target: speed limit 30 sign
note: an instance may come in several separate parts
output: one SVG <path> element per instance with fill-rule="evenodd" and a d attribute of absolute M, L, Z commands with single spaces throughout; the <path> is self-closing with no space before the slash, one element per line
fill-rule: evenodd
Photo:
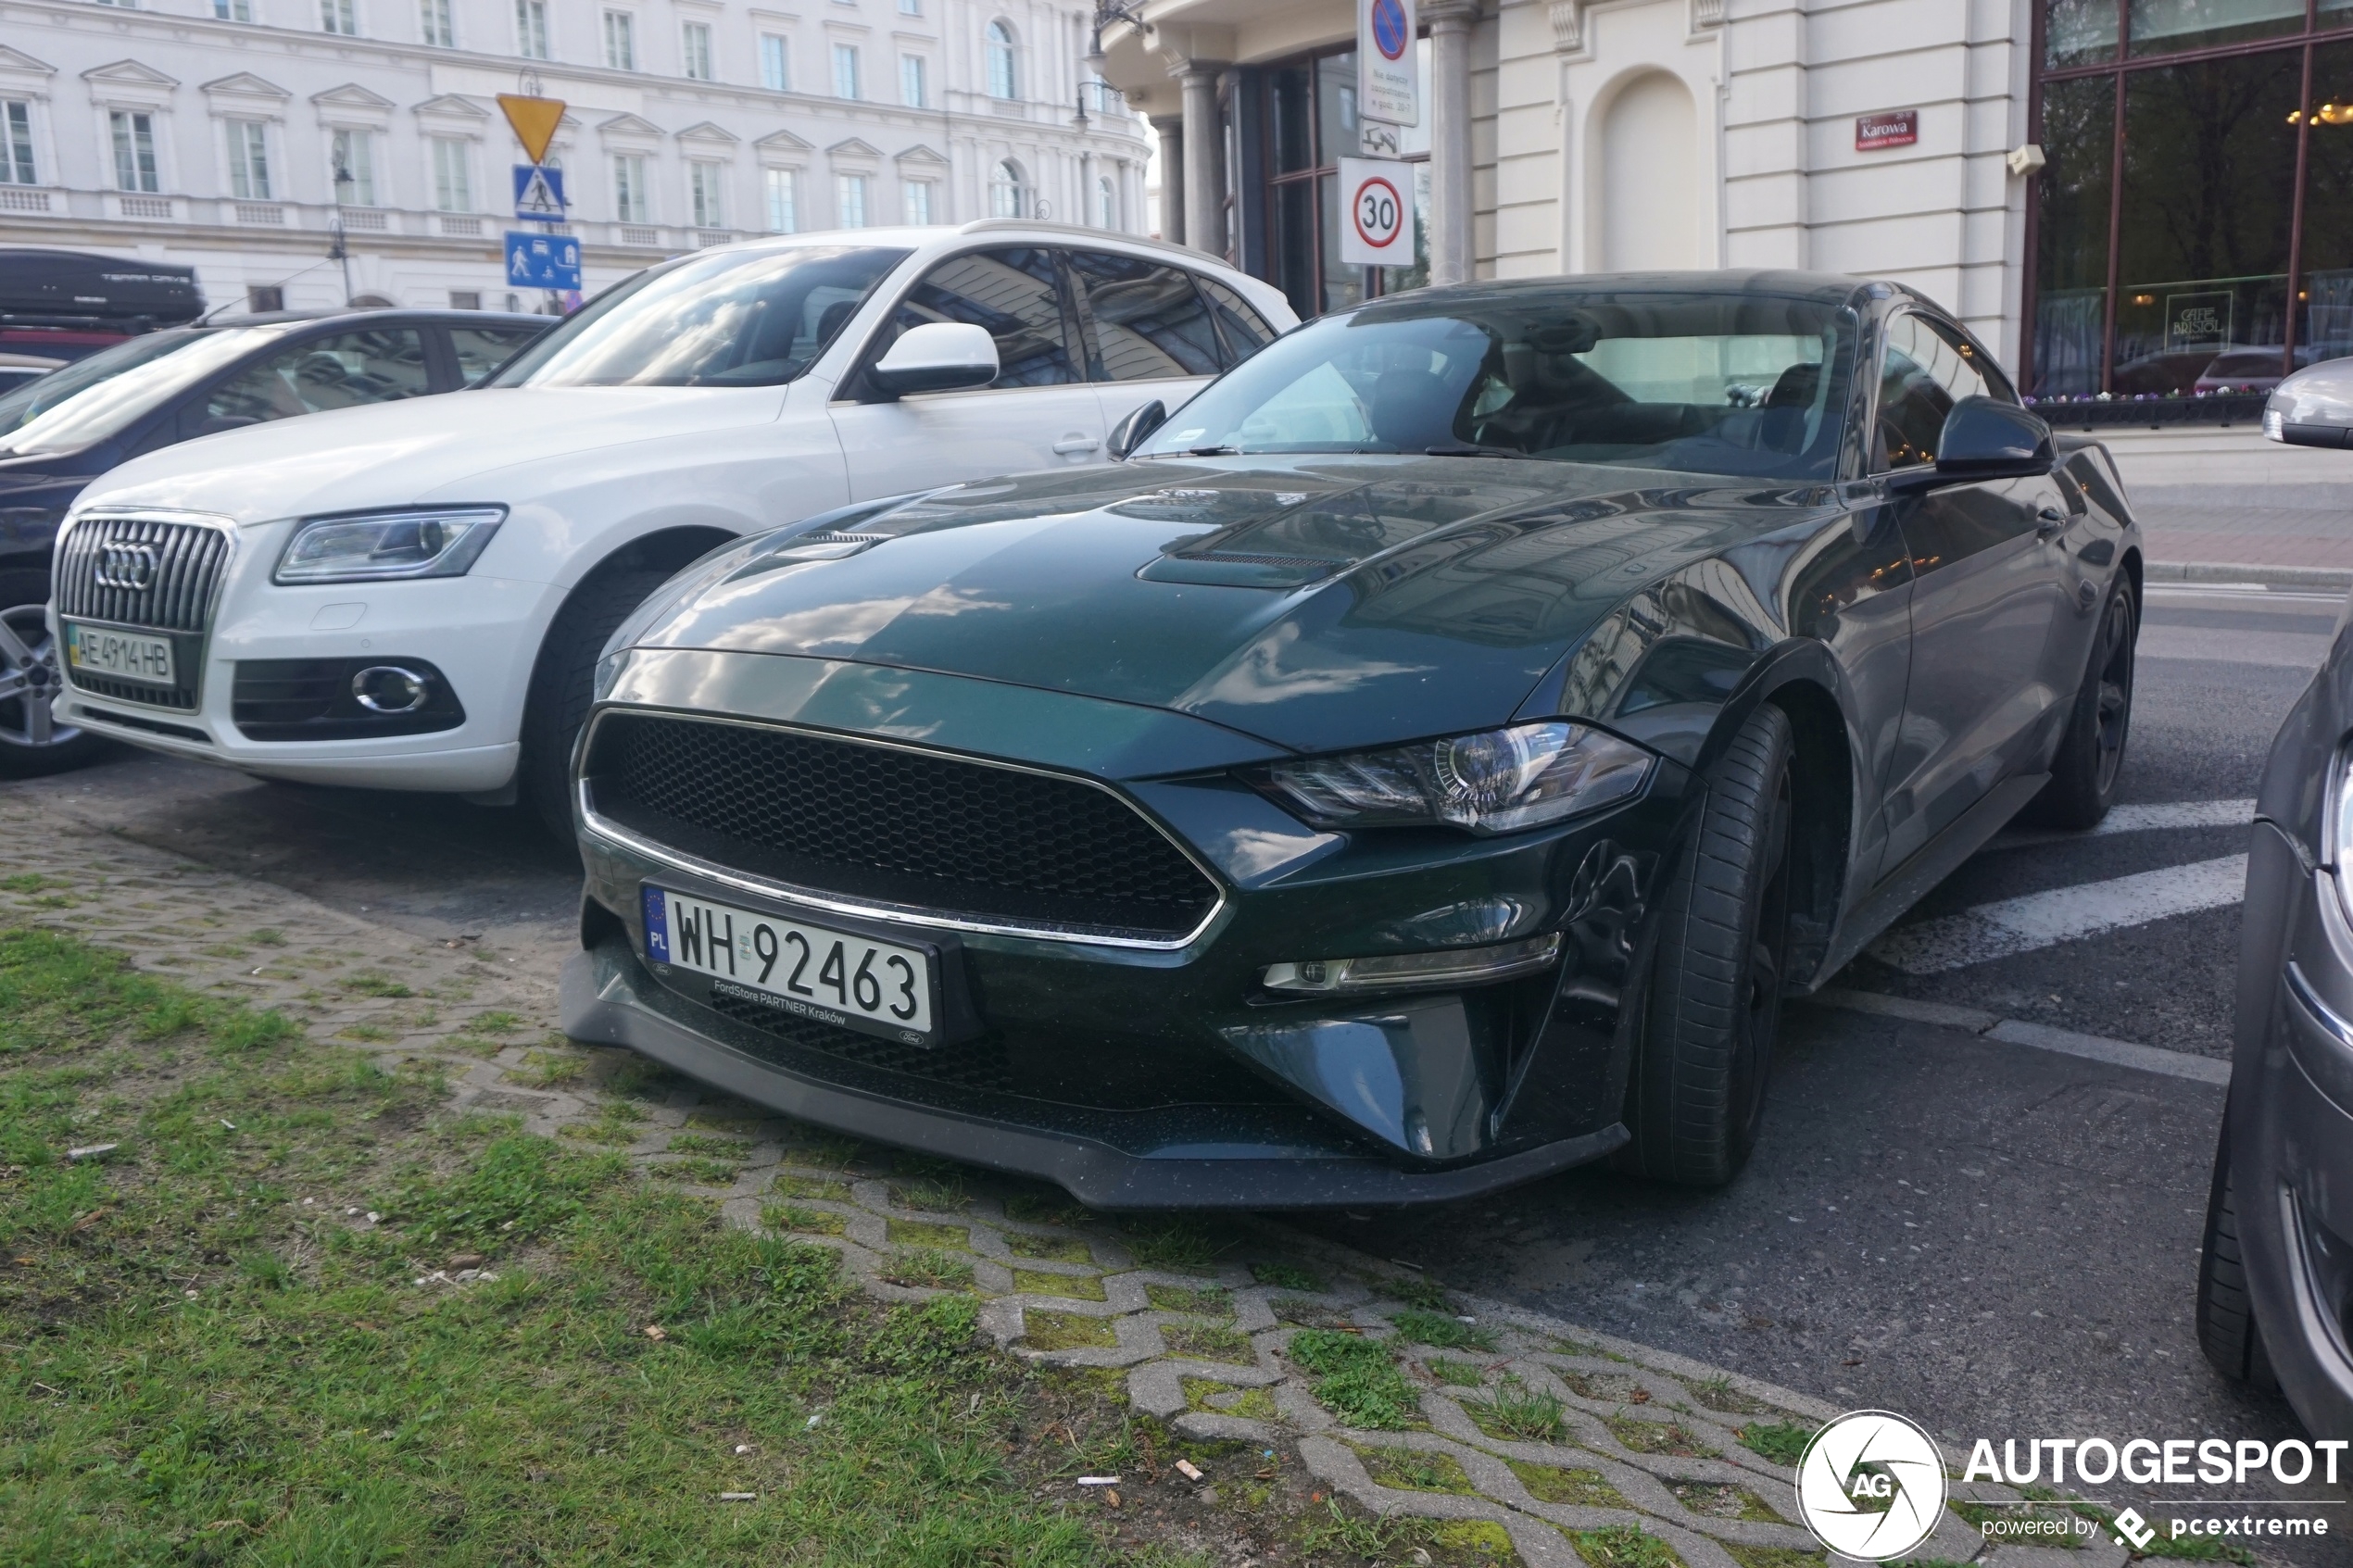
<path fill-rule="evenodd" d="M 1342 201 L 1340 244 L 1340 260 L 1347 265 L 1411 266 L 1415 258 L 1412 165 L 1403 162 L 1342 157 L 1338 161 Z"/>

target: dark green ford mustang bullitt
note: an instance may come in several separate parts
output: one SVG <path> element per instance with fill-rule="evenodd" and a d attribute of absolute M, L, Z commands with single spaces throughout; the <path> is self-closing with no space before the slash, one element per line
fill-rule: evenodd
<path fill-rule="evenodd" d="M 2102 448 L 2057 441 L 1969 332 L 1902 286 L 1809 274 L 1608 276 L 1465 286 L 1388 298 L 1302 326 L 1201 392 L 1118 462 L 873 502 L 736 544 L 665 586 L 613 639 L 577 759 L 586 948 L 565 971 L 563 1023 L 814 1123 L 1050 1180 L 1101 1207 L 1363 1205 L 1461 1198 L 1611 1155 L 1655 1177 L 1703 1185 L 1730 1179 L 1755 1143 L 1782 997 L 1816 987 L 2023 807 L 2055 825 L 2090 826 L 2113 797 L 2129 721 L 2143 546 Z"/>

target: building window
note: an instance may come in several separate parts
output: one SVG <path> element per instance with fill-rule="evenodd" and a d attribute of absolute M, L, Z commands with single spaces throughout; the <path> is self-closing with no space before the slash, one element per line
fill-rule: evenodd
<path fill-rule="evenodd" d="M 143 111 L 113 111 L 109 116 L 117 190 L 133 193 L 156 193 L 160 190 L 152 114 Z"/>
<path fill-rule="evenodd" d="M 450 290 L 448 295 L 449 305 L 452 309 L 479 310 L 483 308 L 481 291 L 471 291 Z"/>
<path fill-rule="evenodd" d="M 0 183 L 29 185 L 37 183 L 30 120 L 30 106 L 26 101 L 0 100 Z"/>
<path fill-rule="evenodd" d="M 331 144 L 331 175 L 338 205 L 364 207 L 378 206 L 373 169 L 373 132 L 359 129 L 337 129 L 333 132 Z"/>
<path fill-rule="evenodd" d="M 1016 163 L 1008 160 L 998 163 L 992 171 L 989 189 L 991 216 L 997 218 L 1019 218 L 1025 216 L 1028 206 L 1023 174 Z"/>
<path fill-rule="evenodd" d="M 265 201 L 272 199 L 272 187 L 266 141 L 267 125 L 258 121 L 233 119 L 224 122 L 228 143 L 232 194 L 236 199 Z"/>
<path fill-rule="evenodd" d="M 934 223 L 934 182 L 927 181 L 909 181 L 904 183 L 904 220 L 909 225 L 923 226 Z"/>
<path fill-rule="evenodd" d="M 1018 97 L 1018 80 L 1015 46 L 1011 27 L 1001 19 L 988 23 L 986 35 L 988 87 L 990 96 L 1003 100 L 1013 100 Z"/>
<path fill-rule="evenodd" d="M 320 0 L 321 30 L 325 32 L 347 36 L 357 36 L 359 32 L 356 13 L 356 0 Z"/>
<path fill-rule="evenodd" d="M 767 231 L 776 233 L 790 233 L 798 231 L 798 173 L 792 169 L 772 168 L 762 170 Z"/>
<path fill-rule="evenodd" d="M 855 46 L 844 44 L 835 44 L 832 50 L 834 69 L 834 90 L 836 97 L 853 100 L 861 98 L 859 49 Z"/>
<path fill-rule="evenodd" d="M 431 46 L 454 47 L 456 43 L 451 0 L 420 0 L 421 32 L 423 43 Z"/>
<path fill-rule="evenodd" d="M 546 0 L 515 0 L 517 52 L 525 58 L 550 59 Z"/>
<path fill-rule="evenodd" d="M 1268 187 L 1268 200 L 1257 212 L 1242 214 L 1242 222 L 1264 223 L 1269 281 L 1283 290 L 1302 320 L 1360 302 L 1369 295 L 1397 292 L 1427 282 L 1428 141 L 1410 129 L 1401 135 L 1401 153 L 1412 165 L 1415 266 L 1375 269 L 1344 263 L 1340 256 L 1340 212 L 1338 159 L 1357 157 L 1362 136 L 1356 114 L 1357 59 L 1349 49 L 1272 64 L 1260 78 L 1258 112 L 1267 133 L 1261 140 L 1260 174 Z M 1427 94 L 1428 49 L 1426 40 L 1415 56 Z"/>
<path fill-rule="evenodd" d="M 212 0 L 211 11 L 215 19 L 241 22 L 251 22 L 253 19 L 251 0 Z"/>
<path fill-rule="evenodd" d="M 255 285 L 247 289 L 247 309 L 254 314 L 270 314 L 285 309 L 283 286 L 274 285 Z"/>
<path fill-rule="evenodd" d="M 623 70 L 635 70 L 636 65 L 633 13 L 609 10 L 603 13 L 604 62 L 608 68 Z"/>
<path fill-rule="evenodd" d="M 720 229 L 727 227 L 724 196 L 725 166 L 717 163 L 698 161 L 688 165 L 689 206 L 692 222 L 697 228 Z"/>
<path fill-rule="evenodd" d="M 862 174 L 842 174 L 837 176 L 837 224 L 843 228 L 857 228 L 868 226 L 867 202 L 868 177 Z"/>
<path fill-rule="evenodd" d="M 905 16 L 922 16 L 922 0 L 899 0 L 899 13 Z"/>
<path fill-rule="evenodd" d="M 902 104 L 908 107 L 921 108 L 927 106 L 925 60 L 921 56 L 902 55 L 900 59 L 900 82 Z"/>
<path fill-rule="evenodd" d="M 762 33 L 760 38 L 760 57 L 762 86 L 768 90 L 781 93 L 790 91 L 789 56 L 787 39 L 783 36 L 772 33 Z"/>
<path fill-rule="evenodd" d="M 647 183 L 646 160 L 642 155 L 616 155 L 613 159 L 615 220 L 626 223 L 644 223 L 652 221 Z"/>
<path fill-rule="evenodd" d="M 1119 229 L 1117 194 L 1114 181 L 1108 176 L 1099 178 L 1097 184 L 1096 226 L 1107 230 Z"/>
<path fill-rule="evenodd" d="M 474 210 L 471 182 L 469 145 L 464 139 L 448 137 L 428 138 L 431 149 L 436 209 L 444 212 L 465 213 Z"/>
<path fill-rule="evenodd" d="M 689 79 L 710 81 L 714 79 L 711 29 L 708 23 L 689 20 L 682 25 L 682 46 L 683 74 Z"/>

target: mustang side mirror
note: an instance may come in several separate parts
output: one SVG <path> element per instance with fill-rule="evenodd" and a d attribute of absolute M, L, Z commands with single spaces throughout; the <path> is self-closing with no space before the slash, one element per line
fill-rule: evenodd
<path fill-rule="evenodd" d="M 1130 412 L 1114 426 L 1107 438 L 1107 449 L 1112 460 L 1123 460 L 1168 420 L 1168 414 L 1163 400 L 1154 399 Z"/>
<path fill-rule="evenodd" d="M 969 323 L 928 322 L 905 331 L 866 374 L 870 383 L 888 396 L 987 386 L 999 377 L 1000 367 L 995 343 L 985 328 Z"/>
<path fill-rule="evenodd" d="M 2353 362 L 2338 358 L 2305 368 L 2282 380 L 2269 397 L 2263 418 L 2264 435 L 2274 442 L 2338 448 L 2353 438 Z"/>
<path fill-rule="evenodd" d="M 1934 465 L 1902 470 L 1888 478 L 1886 489 L 1890 495 L 1917 493 L 1973 481 L 2035 476 L 2051 472 L 2057 460 L 2052 431 L 2044 420 L 2021 407 L 1983 396 L 1971 396 L 1956 403 L 1943 426 Z"/>

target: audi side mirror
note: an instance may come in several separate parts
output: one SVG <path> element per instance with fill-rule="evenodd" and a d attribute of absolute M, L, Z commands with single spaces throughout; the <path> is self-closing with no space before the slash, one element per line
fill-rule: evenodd
<path fill-rule="evenodd" d="M 1944 424 L 1933 466 L 1905 470 L 1890 477 L 1886 484 L 1890 495 L 1922 492 L 1961 483 L 2049 474 L 2057 462 L 2053 433 L 2045 420 L 2020 406 L 1983 396 L 1971 396 L 1956 403 Z"/>
<path fill-rule="evenodd" d="M 981 387 L 993 383 L 1001 370 L 995 343 L 986 329 L 970 323 L 928 322 L 905 331 L 867 373 L 867 380 L 887 396 Z"/>
<path fill-rule="evenodd" d="M 2267 401 L 2262 429 L 2267 439 L 2286 444 L 2335 447 L 2353 444 L 2353 359 L 2339 358 L 2307 367 L 2281 380 Z"/>
<path fill-rule="evenodd" d="M 1115 424 L 1109 433 L 1106 445 L 1112 460 L 1123 460 L 1168 420 L 1168 412 L 1163 400 L 1154 399 L 1133 410 Z"/>

